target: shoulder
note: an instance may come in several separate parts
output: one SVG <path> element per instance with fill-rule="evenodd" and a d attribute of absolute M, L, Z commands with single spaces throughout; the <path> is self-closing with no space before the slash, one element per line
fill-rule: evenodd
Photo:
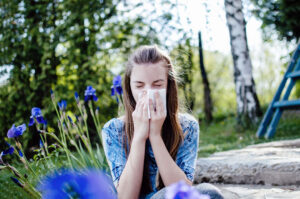
<path fill-rule="evenodd" d="M 124 122 L 122 119 L 118 118 L 113 118 L 111 119 L 105 123 L 102 129 L 102 133 L 104 130 L 104 132 L 109 131 L 109 133 L 114 133 L 121 134 L 123 130 Z"/>
<path fill-rule="evenodd" d="M 183 130 L 187 128 L 196 127 L 200 128 L 199 127 L 199 124 L 196 118 L 192 115 L 188 113 L 179 113 L 179 119 L 181 126 Z"/>
<path fill-rule="evenodd" d="M 197 142 L 199 135 L 200 132 L 199 128 L 199 124 L 195 117 L 190 114 L 186 113 L 180 113 L 179 115 L 180 125 L 181 123 L 182 132 L 184 136 L 184 143 L 188 143 Z"/>

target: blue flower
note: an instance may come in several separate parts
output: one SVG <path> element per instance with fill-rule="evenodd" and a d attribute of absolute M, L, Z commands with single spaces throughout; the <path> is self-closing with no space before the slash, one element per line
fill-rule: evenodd
<path fill-rule="evenodd" d="M 23 133 L 26 129 L 26 125 L 24 124 L 23 124 L 19 126 L 15 127 L 15 124 L 13 124 L 13 126 L 8 130 L 7 135 L 8 138 L 12 138 L 17 137 L 23 134 Z"/>
<path fill-rule="evenodd" d="M 2 156 L 10 154 L 10 155 L 13 154 L 14 150 L 14 147 L 10 146 L 12 147 L 10 147 L 2 152 L 1 155 Z"/>
<path fill-rule="evenodd" d="M 96 95 L 96 90 L 91 86 L 87 86 L 87 89 L 85 91 L 85 95 L 84 93 L 85 97 L 85 101 L 87 101 L 92 100 L 97 101 L 98 99 Z"/>
<path fill-rule="evenodd" d="M 48 124 L 47 120 L 44 119 L 44 124 L 43 127 L 45 131 L 47 128 L 47 124 Z"/>
<path fill-rule="evenodd" d="M 210 199 L 209 195 L 201 194 L 195 189 L 191 186 L 187 185 L 184 181 L 180 181 L 177 183 L 175 183 L 171 185 L 166 188 L 165 199 Z"/>
<path fill-rule="evenodd" d="M 34 107 L 33 109 L 32 107 L 30 119 L 28 126 L 32 126 L 35 122 L 34 117 L 38 123 L 43 124 L 45 123 L 44 119 L 42 115 L 41 110 L 40 108 Z"/>
<path fill-rule="evenodd" d="M 50 89 L 51 99 L 54 100 L 55 96 L 54 97 L 54 93 L 52 89 Z"/>
<path fill-rule="evenodd" d="M 72 118 L 68 115 L 67 117 L 71 124 L 73 124 L 73 122 Z"/>
<path fill-rule="evenodd" d="M 23 188 L 24 187 L 18 179 L 13 177 L 10 177 L 13 182 L 19 186 Z"/>
<path fill-rule="evenodd" d="M 61 102 L 57 102 L 60 110 L 65 111 L 66 110 L 67 104 L 66 100 L 61 100 Z"/>
<path fill-rule="evenodd" d="M 9 143 L 6 142 L 6 143 L 9 147 L 9 148 L 5 150 L 0 153 L 0 165 L 5 163 L 3 162 L 2 158 L 5 154 L 6 155 L 11 154 L 9 155 L 13 154 L 14 150 L 14 146 L 13 148 Z"/>
<path fill-rule="evenodd" d="M 75 91 L 74 95 L 75 97 L 76 102 L 79 103 L 79 96 L 78 92 Z"/>
<path fill-rule="evenodd" d="M 18 150 L 20 158 L 21 157 L 23 157 L 23 154 L 21 150 Z"/>
<path fill-rule="evenodd" d="M 122 86 L 122 79 L 120 75 L 116 76 L 115 76 L 113 80 L 113 85 L 111 87 L 111 96 L 115 96 L 116 94 L 117 92 L 117 94 L 122 95 L 123 91 Z"/>
<path fill-rule="evenodd" d="M 42 191 L 42 198 L 52 199 L 61 198 L 80 198 L 84 199 L 97 198 L 113 199 L 117 199 L 117 197 L 113 190 L 113 185 L 110 179 L 107 175 L 102 172 L 98 170 L 83 170 L 77 171 L 67 170 L 63 169 L 55 172 L 54 174 L 44 177 L 38 186 L 38 190 Z"/>
<path fill-rule="evenodd" d="M 41 149 L 43 146 L 44 146 L 42 140 L 40 138 L 39 145 Z"/>

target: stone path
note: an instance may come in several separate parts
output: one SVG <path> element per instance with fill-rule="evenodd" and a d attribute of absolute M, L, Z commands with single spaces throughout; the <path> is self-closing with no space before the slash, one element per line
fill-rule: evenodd
<path fill-rule="evenodd" d="M 226 184 L 224 185 L 216 184 L 217 187 L 221 189 L 221 190 L 224 195 L 225 199 L 300 199 L 300 187 L 296 186 L 278 186 L 256 185 L 240 185 Z"/>
<path fill-rule="evenodd" d="M 300 199 L 300 139 L 295 140 L 280 141 L 254 145 L 249 146 L 243 149 L 220 152 L 214 154 L 207 158 L 198 158 L 195 177 L 195 183 L 207 182 L 215 184 L 229 194 L 226 198 L 262 198 L 266 199 L 273 198 L 296 198 Z"/>

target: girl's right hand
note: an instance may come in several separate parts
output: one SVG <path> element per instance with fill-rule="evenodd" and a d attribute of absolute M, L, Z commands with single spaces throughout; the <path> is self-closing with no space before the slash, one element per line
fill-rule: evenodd
<path fill-rule="evenodd" d="M 146 141 L 146 140 L 149 136 L 149 127 L 148 108 L 148 102 L 147 93 L 148 92 L 144 91 L 141 96 L 138 100 L 136 107 L 132 114 L 132 116 L 134 124 L 134 132 L 133 139 L 137 139 L 139 141 Z"/>

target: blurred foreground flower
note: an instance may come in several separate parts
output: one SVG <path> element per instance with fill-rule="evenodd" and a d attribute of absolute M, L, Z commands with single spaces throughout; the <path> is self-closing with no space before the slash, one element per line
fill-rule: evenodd
<path fill-rule="evenodd" d="M 19 126 L 15 127 L 15 124 L 13 124 L 13 126 L 8 130 L 7 135 L 8 138 L 12 138 L 17 137 L 23 134 L 23 133 L 26 129 L 26 125 L 24 124 L 23 124 Z"/>
<path fill-rule="evenodd" d="M 42 198 L 49 199 L 54 199 L 58 198 L 62 199 L 69 198 L 92 199 L 96 198 L 111 199 L 117 199 L 117 195 L 115 194 L 114 187 L 109 177 L 104 173 L 99 170 L 82 170 L 76 171 L 61 169 L 63 170 L 56 171 L 54 174 L 46 176 L 39 184 L 38 188 L 42 193 Z"/>
<path fill-rule="evenodd" d="M 167 187 L 166 190 L 165 199 L 210 199 L 210 197 L 208 195 L 200 194 L 196 189 L 191 186 L 187 185 L 185 182 L 181 181 L 177 182 L 179 183 L 175 183 Z"/>
<path fill-rule="evenodd" d="M 33 109 L 32 107 L 30 119 L 28 126 L 32 126 L 35 122 L 35 118 L 37 122 L 41 124 L 44 124 L 45 123 L 44 119 L 42 115 L 41 109 L 36 107 L 34 107 Z"/>
<path fill-rule="evenodd" d="M 98 99 L 96 95 L 96 90 L 91 86 L 87 86 L 87 90 L 86 88 L 84 96 L 85 96 L 85 101 L 87 101 L 92 100 L 97 101 Z"/>

